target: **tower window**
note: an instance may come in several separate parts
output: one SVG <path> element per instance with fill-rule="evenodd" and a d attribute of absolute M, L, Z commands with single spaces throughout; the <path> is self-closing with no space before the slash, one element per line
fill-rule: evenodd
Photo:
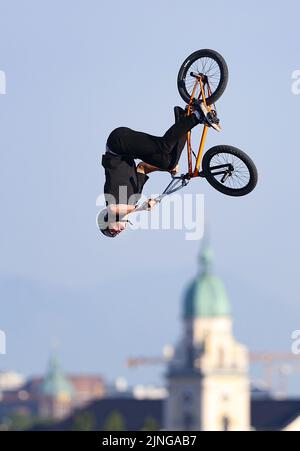
<path fill-rule="evenodd" d="M 193 394 L 192 390 L 187 389 L 183 391 L 182 396 L 182 401 L 184 406 L 190 406 L 193 402 Z"/>
<path fill-rule="evenodd" d="M 224 350 L 223 348 L 219 348 L 218 353 L 218 363 L 220 367 L 224 367 L 225 365 L 225 355 Z"/>
<path fill-rule="evenodd" d="M 222 430 L 225 431 L 229 431 L 230 423 L 230 421 L 228 417 L 226 416 L 225 415 L 222 419 Z"/>

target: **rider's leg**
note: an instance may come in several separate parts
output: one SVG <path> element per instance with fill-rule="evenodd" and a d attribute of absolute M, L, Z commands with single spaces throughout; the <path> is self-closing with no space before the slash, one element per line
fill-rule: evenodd
<path fill-rule="evenodd" d="M 183 149 L 187 132 L 200 123 L 199 122 L 198 118 L 193 114 L 190 115 L 181 117 L 179 121 L 174 124 L 173 126 L 169 128 L 161 140 L 161 145 L 163 146 L 163 150 L 168 152 L 172 152 L 179 142 L 182 144 L 178 147 L 182 147 L 181 150 Z M 184 141 L 183 147 L 181 146 Z"/>
<path fill-rule="evenodd" d="M 109 136 L 107 143 L 108 148 L 113 152 L 133 158 L 138 158 L 149 164 L 165 170 L 171 170 L 176 164 L 179 159 L 185 143 L 185 136 L 187 132 L 199 123 L 197 116 L 193 115 L 183 117 L 167 131 L 163 137 L 158 137 L 144 133 L 135 131 L 128 128 L 122 127 L 115 130 Z"/>
<path fill-rule="evenodd" d="M 170 155 L 169 169 L 173 169 L 178 163 L 186 143 L 186 133 L 182 138 L 181 137 L 172 151 L 169 155 Z"/>
<path fill-rule="evenodd" d="M 159 165 L 165 169 L 172 170 L 177 165 L 182 153 L 186 143 L 186 136 L 188 131 L 195 126 L 199 124 L 198 119 L 193 115 L 188 116 L 183 116 L 165 133 L 164 137 L 160 139 L 161 152 L 153 154 L 151 157 L 156 159 L 156 165 Z"/>

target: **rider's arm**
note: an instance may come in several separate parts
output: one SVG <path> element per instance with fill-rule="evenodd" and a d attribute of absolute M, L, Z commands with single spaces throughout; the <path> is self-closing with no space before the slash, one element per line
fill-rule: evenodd
<path fill-rule="evenodd" d="M 107 207 L 109 212 L 115 215 L 121 216 L 126 215 L 134 211 L 135 210 L 135 206 L 134 205 L 122 204 L 111 204 Z"/>
<path fill-rule="evenodd" d="M 134 211 L 136 212 L 141 211 L 148 211 L 152 210 L 157 203 L 158 202 L 154 199 L 149 199 L 142 204 L 138 206 L 137 205 Z"/>
<path fill-rule="evenodd" d="M 157 202 L 153 199 L 149 199 L 149 200 L 145 202 L 141 205 L 140 206 L 124 204 L 111 204 L 107 207 L 108 211 L 108 213 L 110 213 L 115 216 L 120 216 L 124 218 L 129 214 L 133 212 L 141 211 L 145 211 L 145 210 L 149 211 L 154 208 Z"/>
<path fill-rule="evenodd" d="M 137 172 L 139 173 L 146 174 L 146 175 L 152 172 L 160 171 L 164 171 L 165 172 L 166 170 L 149 164 L 144 162 L 140 162 L 137 167 Z M 177 174 L 179 170 L 179 166 L 177 164 L 176 167 L 171 170 L 166 171 L 169 172 L 171 172 L 172 175 L 176 175 Z"/>
<path fill-rule="evenodd" d="M 140 173 L 147 175 L 148 174 L 152 172 L 158 171 L 162 171 L 163 170 L 157 167 L 144 162 L 140 162 L 137 167 L 137 172 Z"/>

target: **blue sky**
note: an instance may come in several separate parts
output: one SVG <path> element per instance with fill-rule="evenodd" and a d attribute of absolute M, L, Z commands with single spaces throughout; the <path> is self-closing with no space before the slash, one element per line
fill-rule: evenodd
<path fill-rule="evenodd" d="M 230 80 L 225 93 L 217 104 L 223 127 L 223 134 L 209 133 L 208 146 L 224 143 L 243 148 L 255 161 L 259 171 L 259 185 L 251 195 L 238 199 L 222 196 L 201 180 L 189 185 L 188 192 L 205 194 L 205 215 L 209 218 L 211 239 L 215 252 L 215 270 L 225 282 L 232 302 L 237 338 L 254 349 L 277 349 L 290 352 L 290 332 L 299 328 L 299 225 L 297 169 L 299 162 L 299 119 L 300 97 L 291 94 L 292 72 L 300 68 L 298 30 L 299 3 L 291 0 L 283 3 L 251 1 L 243 2 L 216 0 L 206 7 L 201 4 L 188 5 L 181 1 L 125 2 L 34 0 L 24 2 L 0 0 L 0 69 L 6 72 L 8 92 L 0 97 L 0 199 L 1 205 L 0 276 L 2 280 L 0 328 L 7 332 L 8 354 L 0 362 L 2 368 L 15 368 L 28 374 L 43 371 L 53 336 L 58 337 L 64 366 L 70 370 L 99 371 L 111 378 L 124 374 L 133 381 L 159 380 L 161 369 L 151 368 L 130 373 L 122 367 L 126 355 L 159 353 L 164 344 L 176 341 L 179 336 L 180 301 L 185 284 L 195 275 L 200 243 L 185 240 L 183 231 L 131 231 L 115 240 L 102 239 L 95 226 L 96 199 L 102 190 L 104 179 L 100 161 L 108 133 L 115 127 L 122 125 L 159 135 L 172 123 L 173 105 L 182 104 L 176 88 L 177 71 L 184 58 L 198 48 L 214 48 L 224 55 L 229 67 Z M 147 187 L 148 192 L 159 192 L 169 180 L 165 174 L 155 174 Z"/>

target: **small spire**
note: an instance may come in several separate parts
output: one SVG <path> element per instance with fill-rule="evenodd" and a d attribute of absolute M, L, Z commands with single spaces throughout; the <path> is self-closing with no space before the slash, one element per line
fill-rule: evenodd
<path fill-rule="evenodd" d="M 206 274 L 210 272 L 213 261 L 213 252 L 210 243 L 210 231 L 208 225 L 206 220 L 206 222 L 205 233 L 203 238 L 202 245 L 199 258 L 200 262 L 200 271 L 201 273 Z"/>
<path fill-rule="evenodd" d="M 48 365 L 49 371 L 53 372 L 58 372 L 60 369 L 60 364 L 58 355 L 59 347 L 59 341 L 57 337 L 56 337 L 52 339 L 50 355 L 49 362 L 49 367 Z"/>
<path fill-rule="evenodd" d="M 211 270 L 211 268 L 213 260 L 213 253 L 211 248 L 209 245 L 205 244 L 202 248 L 201 254 L 200 256 L 201 268 L 201 272 L 205 274 L 209 273 Z"/>

